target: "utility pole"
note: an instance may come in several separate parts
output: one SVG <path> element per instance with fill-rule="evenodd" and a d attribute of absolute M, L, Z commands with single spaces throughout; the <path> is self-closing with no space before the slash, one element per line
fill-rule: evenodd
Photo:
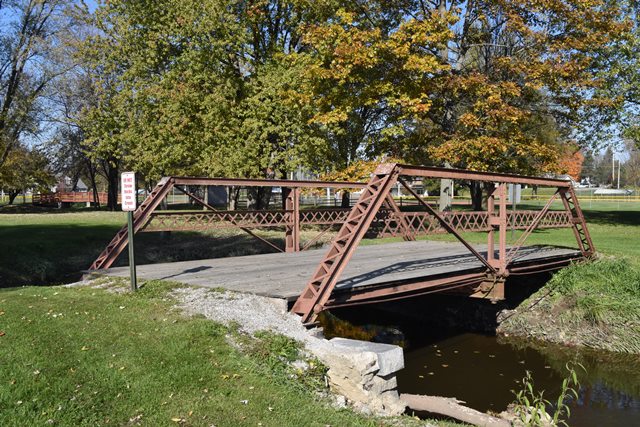
<path fill-rule="evenodd" d="M 620 175 L 621 161 L 622 160 L 618 159 L 618 168 L 617 185 L 617 189 L 620 189 Z"/>

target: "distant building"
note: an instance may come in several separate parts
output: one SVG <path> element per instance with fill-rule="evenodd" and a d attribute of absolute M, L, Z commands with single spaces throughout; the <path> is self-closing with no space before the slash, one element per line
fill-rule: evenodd
<path fill-rule="evenodd" d="M 88 186 L 79 178 L 74 188 L 73 181 L 70 177 L 66 176 L 61 176 L 56 184 L 51 189 L 52 192 L 88 192 L 89 190 Z"/>

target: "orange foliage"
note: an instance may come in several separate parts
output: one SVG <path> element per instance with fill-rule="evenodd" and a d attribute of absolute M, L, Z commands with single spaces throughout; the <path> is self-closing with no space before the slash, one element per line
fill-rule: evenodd
<path fill-rule="evenodd" d="M 572 177 L 577 182 L 580 178 L 581 172 L 584 160 L 584 156 L 579 148 L 574 144 L 566 146 L 564 154 L 560 161 L 560 168 L 563 173 L 566 173 Z"/>

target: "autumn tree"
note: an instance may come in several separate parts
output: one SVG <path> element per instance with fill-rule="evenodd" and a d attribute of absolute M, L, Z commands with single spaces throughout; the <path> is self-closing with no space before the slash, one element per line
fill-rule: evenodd
<path fill-rule="evenodd" d="M 518 1 L 446 1 L 433 2 L 370 2 L 344 8 L 334 20 L 311 28 L 306 39 L 315 66 L 309 68 L 315 101 L 319 100 L 319 112 L 313 120 L 342 130 L 354 139 L 351 152 L 389 153 L 415 163 L 438 164 L 448 162 L 454 166 L 473 169 L 537 174 L 558 169 L 563 143 L 571 134 L 571 129 L 587 116 L 584 110 L 612 105 L 617 100 L 599 96 L 595 89 L 602 85 L 598 57 L 629 28 L 618 1 L 598 0 L 594 2 L 534 0 Z M 374 130 L 371 134 L 346 131 L 359 108 L 379 107 L 376 117 L 360 129 Z M 476 209 L 480 201 L 478 188 L 472 188 Z"/>
<path fill-rule="evenodd" d="M 559 172 L 568 174 L 575 181 L 579 182 L 582 174 L 583 164 L 585 157 L 578 145 L 574 143 L 567 143 L 564 147 L 564 151 L 562 154 L 559 164 Z"/>

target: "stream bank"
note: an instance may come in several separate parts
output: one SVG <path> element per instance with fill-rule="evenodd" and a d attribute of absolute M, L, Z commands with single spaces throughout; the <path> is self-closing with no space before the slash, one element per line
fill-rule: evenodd
<path fill-rule="evenodd" d="M 572 347 L 585 347 L 594 349 L 632 354 L 640 354 L 640 267 L 625 259 L 602 258 L 592 262 L 572 265 L 556 273 L 549 282 L 513 309 L 506 308 L 498 317 L 496 332 L 502 335 L 514 336 Z"/>

